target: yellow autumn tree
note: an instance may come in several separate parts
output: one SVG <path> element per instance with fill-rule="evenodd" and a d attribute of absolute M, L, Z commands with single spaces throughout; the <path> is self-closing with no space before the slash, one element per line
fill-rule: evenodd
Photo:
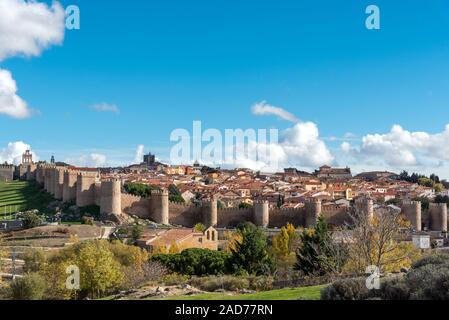
<path fill-rule="evenodd" d="M 376 266 L 383 272 L 397 272 L 404 268 L 409 268 L 420 256 L 420 251 L 410 243 L 404 242 L 401 238 L 400 229 L 411 225 L 404 219 L 400 212 L 387 208 L 380 208 L 376 210 L 374 217 L 370 217 L 363 213 L 355 213 L 351 214 L 352 224 L 351 228 L 346 231 L 346 238 L 349 244 L 349 258 L 345 267 L 345 271 L 352 272 L 365 273 L 367 266 Z"/>
<path fill-rule="evenodd" d="M 290 260 L 290 258 L 295 259 L 295 253 L 299 238 L 296 228 L 292 224 L 288 223 L 285 227 L 282 227 L 279 233 L 273 237 L 272 244 L 272 252 L 275 257 L 279 260 Z"/>
<path fill-rule="evenodd" d="M 158 246 L 153 248 L 152 253 L 153 255 L 160 254 L 168 254 L 168 251 L 166 246 Z"/>
<path fill-rule="evenodd" d="M 181 249 L 175 241 L 173 241 L 170 246 L 169 251 L 168 249 L 168 254 L 176 254 L 181 252 Z"/>
<path fill-rule="evenodd" d="M 239 233 L 237 232 L 227 231 L 224 233 L 224 237 L 226 240 L 226 246 L 224 249 L 225 252 L 230 253 L 236 250 L 236 244 L 241 243 L 242 241 L 242 235 Z"/>
<path fill-rule="evenodd" d="M 111 291 L 118 289 L 124 280 L 124 275 L 121 269 L 121 265 L 114 257 L 113 253 L 109 249 L 109 244 L 105 241 L 91 241 L 81 243 L 77 249 L 77 254 L 74 259 L 75 264 L 80 268 L 81 290 L 87 293 L 92 298 L 99 298 Z"/>
<path fill-rule="evenodd" d="M 123 243 L 119 241 L 114 241 L 108 244 L 110 250 L 121 265 L 125 267 L 130 267 L 139 272 L 142 271 L 143 266 L 148 260 L 149 256 L 147 251 L 138 247 L 134 246 L 130 246 Z"/>

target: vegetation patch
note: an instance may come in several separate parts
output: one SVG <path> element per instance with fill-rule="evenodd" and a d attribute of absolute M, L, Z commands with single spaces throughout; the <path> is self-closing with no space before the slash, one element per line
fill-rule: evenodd
<path fill-rule="evenodd" d="M 249 301 L 256 300 L 278 300 L 282 301 L 287 300 L 320 300 L 320 291 L 326 287 L 324 286 L 314 286 L 316 287 L 292 288 L 261 292 L 256 293 L 252 294 L 242 294 L 232 295 L 224 293 L 210 293 L 197 295 L 177 297 L 172 297 L 167 300 L 180 300 L 178 301 L 187 300 L 245 300 Z"/>
<path fill-rule="evenodd" d="M 0 182 L 0 219 L 3 218 L 11 213 L 37 209 L 42 213 L 51 213 L 48 208 L 49 204 L 55 200 L 52 195 L 42 190 L 36 182 L 32 181 L 14 181 L 12 182 Z"/>

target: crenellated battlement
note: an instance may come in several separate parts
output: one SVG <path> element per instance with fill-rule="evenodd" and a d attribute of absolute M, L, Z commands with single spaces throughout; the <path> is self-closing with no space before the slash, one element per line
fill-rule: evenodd
<path fill-rule="evenodd" d="M 122 199 L 126 200 L 130 202 L 137 202 L 143 199 L 142 197 L 137 196 L 129 194 L 123 193 L 121 195 Z"/>
<path fill-rule="evenodd" d="M 121 179 L 117 178 L 108 178 L 106 179 L 101 179 L 101 182 L 112 183 L 121 183 Z"/>
<path fill-rule="evenodd" d="M 81 177 L 88 178 L 95 178 L 99 177 L 99 173 L 97 172 L 83 172 L 79 171 L 77 175 Z"/>
<path fill-rule="evenodd" d="M 441 209 L 446 208 L 447 210 L 447 204 L 445 203 L 430 203 L 429 206 L 431 208 L 439 208 Z"/>
<path fill-rule="evenodd" d="M 153 196 L 169 196 L 169 194 L 168 190 L 164 189 L 162 190 L 151 190 L 150 195 Z"/>
<path fill-rule="evenodd" d="M 184 202 L 169 201 L 169 205 L 177 206 L 186 207 L 184 208 L 196 207 L 196 206 L 189 204 L 188 204 Z"/>

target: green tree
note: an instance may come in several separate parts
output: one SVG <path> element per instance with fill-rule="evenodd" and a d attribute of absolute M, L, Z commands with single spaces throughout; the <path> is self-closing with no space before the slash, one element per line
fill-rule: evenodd
<path fill-rule="evenodd" d="M 144 198 L 146 198 L 150 196 L 152 190 L 158 190 L 159 188 L 155 186 L 148 185 L 136 183 L 126 183 L 124 186 L 125 191 L 130 194 Z"/>
<path fill-rule="evenodd" d="M 197 232 L 203 233 L 207 230 L 206 229 L 205 225 L 201 223 L 197 223 L 194 227 L 194 230 Z"/>
<path fill-rule="evenodd" d="M 176 195 L 181 196 L 181 192 L 179 190 L 176 185 L 172 184 L 168 187 L 169 194 L 174 195 Z"/>
<path fill-rule="evenodd" d="M 142 237 L 144 230 L 145 229 L 141 226 L 137 224 L 131 228 L 131 230 L 130 239 L 133 245 L 134 243 L 134 246 L 141 237 Z"/>
<path fill-rule="evenodd" d="M 230 256 L 228 253 L 206 249 L 198 249 L 188 249 L 176 254 L 156 254 L 151 257 L 151 261 L 160 263 L 173 272 L 185 275 L 194 276 L 202 276 L 226 274 L 228 272 L 226 264 Z"/>
<path fill-rule="evenodd" d="M 262 229 L 249 222 L 238 226 L 237 231 L 239 240 L 230 248 L 231 254 L 229 261 L 231 269 L 238 273 L 244 273 L 256 275 L 271 274 L 276 270 L 275 263 L 268 253 L 267 248 L 267 238 Z"/>
<path fill-rule="evenodd" d="M 23 221 L 23 226 L 25 229 L 29 229 L 37 227 L 41 225 L 43 221 L 42 220 L 38 215 L 32 212 L 25 212 L 23 215 L 22 219 Z"/>
<path fill-rule="evenodd" d="M 339 244 L 334 243 L 326 220 L 322 217 L 320 217 L 315 228 L 313 229 L 307 229 L 300 235 L 300 245 L 297 251 L 296 257 L 297 255 L 296 269 L 302 272 L 306 275 L 317 275 L 321 276 L 331 273 L 337 273 L 341 271 L 347 254 L 345 248 L 340 246 Z"/>
<path fill-rule="evenodd" d="M 81 290 L 91 298 L 100 298 L 105 294 L 118 288 L 122 284 L 124 277 L 120 263 L 115 259 L 113 254 L 109 249 L 109 244 L 105 241 L 89 241 L 78 244 L 75 250 L 75 255 L 71 257 L 80 270 L 80 274 Z"/>
<path fill-rule="evenodd" d="M 239 204 L 239 209 L 251 209 L 253 206 L 251 204 L 244 202 L 243 202 Z"/>
<path fill-rule="evenodd" d="M 434 181 L 431 180 L 431 179 L 424 177 L 422 177 L 418 179 L 418 183 L 423 186 L 428 187 L 430 188 L 434 186 Z"/>
<path fill-rule="evenodd" d="M 36 273 L 27 273 L 22 278 L 18 278 L 11 283 L 9 288 L 11 297 L 14 300 L 42 300 L 46 287 L 45 279 L 40 275 Z"/>
<path fill-rule="evenodd" d="M 435 183 L 433 187 L 434 187 L 435 192 L 439 193 L 440 192 L 444 191 L 444 189 L 445 189 L 443 184 L 439 183 Z"/>

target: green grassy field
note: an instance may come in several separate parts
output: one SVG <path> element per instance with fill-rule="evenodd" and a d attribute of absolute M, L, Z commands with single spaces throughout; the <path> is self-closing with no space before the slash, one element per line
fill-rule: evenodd
<path fill-rule="evenodd" d="M 220 293 L 211 293 L 189 296 L 174 297 L 164 300 L 177 300 L 181 301 L 190 300 L 249 300 L 247 301 L 256 300 L 320 300 L 320 291 L 327 286 L 315 286 L 313 287 L 308 287 L 289 289 L 285 289 L 263 292 L 257 293 L 255 294 L 239 295 L 232 296 Z"/>
<path fill-rule="evenodd" d="M 51 195 L 45 192 L 42 192 L 38 185 L 34 182 L 20 181 L 14 181 L 12 182 L 0 182 L 0 219 L 9 218 L 11 213 L 28 210 L 37 209 L 41 212 L 45 212 L 47 207 L 54 199 Z"/>

